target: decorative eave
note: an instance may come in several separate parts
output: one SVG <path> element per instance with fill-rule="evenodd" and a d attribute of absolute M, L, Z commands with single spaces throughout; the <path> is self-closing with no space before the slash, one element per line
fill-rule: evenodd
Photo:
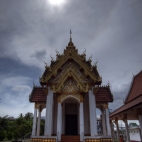
<path fill-rule="evenodd" d="M 56 51 L 57 55 L 56 54 L 57 58 L 56 61 L 51 60 L 51 65 L 49 66 L 46 65 L 45 68 L 46 68 L 41 78 L 40 77 L 40 81 L 41 85 L 45 85 L 52 77 L 56 77 L 59 71 L 60 72 L 62 69 L 62 65 L 66 63 L 69 60 L 73 60 L 78 64 L 80 65 L 80 69 L 82 69 L 84 73 L 84 74 L 87 78 L 89 76 L 96 84 L 100 85 L 102 81 L 102 79 L 99 75 L 98 71 L 97 70 L 97 66 L 95 65 L 92 66 L 88 65 L 88 63 L 89 61 L 91 65 L 91 61 L 90 57 L 88 61 L 86 61 L 85 53 L 84 53 L 81 55 L 78 54 L 78 51 L 74 45 L 70 44 L 69 45 L 71 46 L 67 46 L 65 50 L 64 49 L 64 53 L 65 54 L 61 55 Z"/>

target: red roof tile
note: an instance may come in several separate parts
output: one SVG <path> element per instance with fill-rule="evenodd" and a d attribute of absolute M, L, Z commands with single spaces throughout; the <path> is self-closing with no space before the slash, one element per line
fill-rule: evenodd
<path fill-rule="evenodd" d="M 113 100 L 113 96 L 111 94 L 109 87 L 99 87 L 99 88 L 95 95 L 96 97 L 96 101 L 99 102 L 112 102 Z M 40 87 L 34 87 L 30 96 L 29 101 L 32 102 L 45 102 L 46 100 L 46 95 L 42 88 Z"/>
<path fill-rule="evenodd" d="M 46 100 L 46 95 L 42 88 L 40 87 L 34 87 L 30 96 L 29 101 L 32 102 L 45 102 Z"/>
<path fill-rule="evenodd" d="M 97 103 L 98 102 L 112 102 L 113 101 L 113 97 L 111 93 L 110 89 L 107 85 L 106 87 L 99 87 L 98 91 L 95 93 Z"/>
<path fill-rule="evenodd" d="M 142 70 L 141 72 L 137 74 L 134 78 L 130 89 L 127 97 L 125 103 L 127 103 L 133 100 L 138 97 L 142 94 Z"/>

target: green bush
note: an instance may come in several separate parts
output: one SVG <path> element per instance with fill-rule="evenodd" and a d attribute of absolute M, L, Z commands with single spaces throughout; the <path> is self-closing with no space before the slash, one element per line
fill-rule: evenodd
<path fill-rule="evenodd" d="M 0 141 L 3 141 L 4 140 L 6 135 L 4 131 L 2 129 L 0 132 Z"/>
<path fill-rule="evenodd" d="M 13 132 L 8 132 L 7 137 L 8 140 L 12 140 L 13 138 L 13 134 L 14 136 Z"/>

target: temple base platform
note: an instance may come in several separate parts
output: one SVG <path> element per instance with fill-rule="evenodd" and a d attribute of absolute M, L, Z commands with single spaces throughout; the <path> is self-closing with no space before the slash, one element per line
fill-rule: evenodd
<path fill-rule="evenodd" d="M 97 136 L 93 137 L 89 136 L 84 136 L 84 141 L 82 142 L 112 142 L 112 138 L 111 137 L 103 136 Z M 57 140 L 57 136 L 32 136 L 31 138 L 31 142 L 60 142 Z M 80 142 L 80 136 L 70 136 L 64 135 L 61 140 L 61 142 Z"/>

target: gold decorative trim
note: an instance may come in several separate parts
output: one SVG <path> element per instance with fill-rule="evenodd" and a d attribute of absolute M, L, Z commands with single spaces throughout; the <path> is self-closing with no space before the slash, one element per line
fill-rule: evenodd
<path fill-rule="evenodd" d="M 71 64 L 66 65 L 63 69 L 62 73 L 58 75 L 58 77 L 53 80 L 53 84 L 51 88 L 51 90 L 55 93 L 59 92 L 58 93 L 62 92 L 63 87 L 64 88 L 66 80 L 71 77 L 75 80 L 77 88 L 80 90 L 78 91 L 84 92 L 88 92 L 89 88 L 88 82 L 89 84 L 91 83 L 88 79 L 87 80 L 85 76 L 80 73 L 80 72 L 74 64 L 70 63 Z"/>
<path fill-rule="evenodd" d="M 62 95 L 58 95 L 58 102 L 62 103 L 64 101 L 69 98 L 72 98 L 78 101 L 79 102 L 83 102 L 83 95 L 81 94 L 71 94 L 73 95 L 69 94 L 60 94 Z"/>
<path fill-rule="evenodd" d="M 35 108 L 38 109 L 40 109 L 41 112 L 45 107 L 46 109 L 46 103 L 44 102 L 36 102 L 35 104 Z"/>
<path fill-rule="evenodd" d="M 48 86 L 44 87 L 43 85 L 42 88 L 46 95 L 48 95 Z"/>
<path fill-rule="evenodd" d="M 101 105 L 104 107 L 102 108 L 106 108 L 104 109 L 108 108 L 108 103 Z"/>
<path fill-rule="evenodd" d="M 44 78 L 41 78 L 40 81 L 43 82 L 48 82 L 49 79 L 53 76 L 55 77 L 57 74 L 57 72 L 64 63 L 69 59 L 74 59 L 83 69 L 86 76 L 90 76 L 90 77 L 94 82 L 99 81 L 101 81 L 101 77 L 99 75 L 98 77 L 93 73 L 92 73 L 90 69 L 79 54 L 76 53 L 74 49 L 71 49 L 67 51 L 66 54 L 62 56 L 62 57 L 58 59 L 58 62 L 56 62 L 52 69 L 49 70 L 53 70 Z"/>

